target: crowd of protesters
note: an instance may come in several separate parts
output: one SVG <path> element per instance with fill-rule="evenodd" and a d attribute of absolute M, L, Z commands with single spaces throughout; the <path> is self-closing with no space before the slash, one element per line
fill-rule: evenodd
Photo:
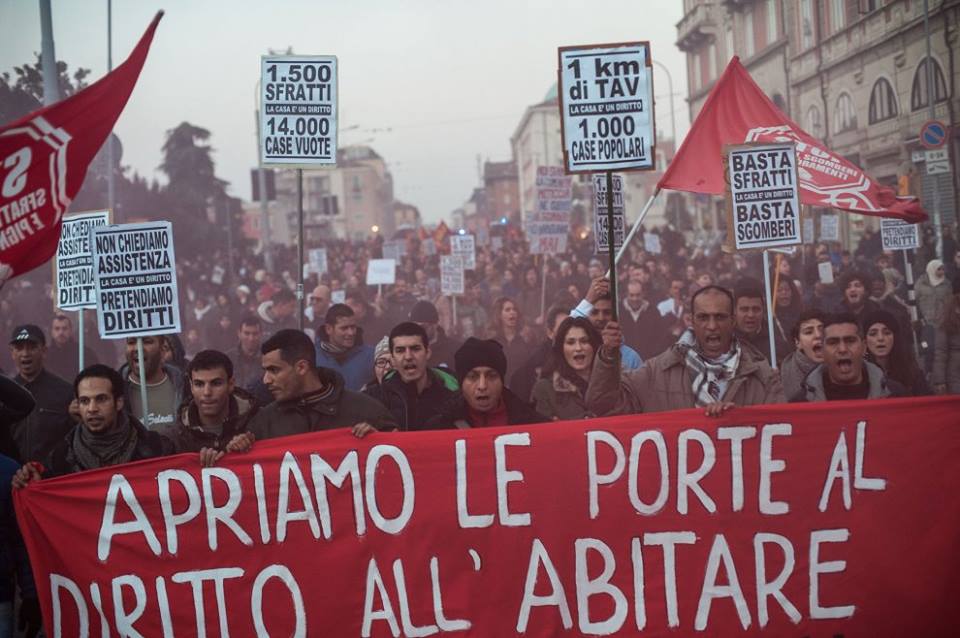
<path fill-rule="evenodd" d="M 662 253 L 647 253 L 637 240 L 617 269 L 616 309 L 604 260 L 593 253 L 592 238 L 572 238 L 565 254 L 534 257 L 518 232 L 505 227 L 476 253 L 476 269 L 467 273 L 465 291 L 454 300 L 440 293 L 439 256 L 446 242 L 408 235 L 392 286 L 365 286 L 366 263 L 382 255 L 382 241 L 326 243 L 328 271 L 307 277 L 304 315 L 296 294 L 295 251 L 275 250 L 276 272 L 267 272 L 261 255 L 234 254 L 232 272 L 221 254 L 190 256 L 177 265 L 183 328 L 181 334 L 143 338 L 143 372 L 135 338 L 113 342 L 98 338 L 94 312 L 84 315 L 83 366 L 79 356 L 77 313 L 55 311 L 46 278 L 13 279 L 0 296 L 0 329 L 10 336 L 12 371 L 1 380 L 0 478 L 18 488 L 43 478 L 181 452 L 195 452 L 206 466 L 264 439 L 346 426 L 359 438 L 374 432 L 532 424 L 609 415 L 700 408 L 710 417 L 746 405 L 960 393 L 960 255 L 948 234 L 944 261 L 925 258 L 916 283 L 917 320 L 911 317 L 902 255 L 882 252 L 877 235 L 868 232 L 853 253 L 822 243 L 776 257 L 767 292 L 759 255 L 725 253 L 716 242 L 691 242 L 669 226 L 658 231 Z M 6 577 L 0 578 L 0 637 L 12 618 L 13 580 L 22 591 L 21 618 L 35 630 L 39 625 L 35 594 L 7 495 L 0 505 L 7 544 L 0 552 Z M 774 316 L 772 339 L 767 318 Z"/>

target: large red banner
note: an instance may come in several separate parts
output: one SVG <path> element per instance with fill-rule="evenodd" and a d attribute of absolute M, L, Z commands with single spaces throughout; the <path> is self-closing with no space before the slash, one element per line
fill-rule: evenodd
<path fill-rule="evenodd" d="M 105 141 L 127 102 L 141 71 L 156 29 L 163 14 L 159 12 L 127 59 L 114 70 L 90 86 L 64 100 L 29 114 L 0 128 L 0 286 L 9 278 L 27 272 L 49 260 L 55 252 L 61 235 L 61 221 L 70 203 L 82 186 L 89 165 Z"/>
<path fill-rule="evenodd" d="M 343 430 L 258 442 L 250 453 L 230 456 L 216 468 L 200 470 L 197 455 L 182 455 L 44 481 L 16 492 L 16 505 L 37 578 L 48 636 L 431 636 L 693 635 L 716 636 L 955 636 L 960 618 L 960 427 L 958 398 L 739 408 L 714 421 L 695 411 L 567 422 L 528 427 L 372 435 L 360 442 Z"/>
<path fill-rule="evenodd" d="M 829 207 L 867 215 L 899 218 L 914 223 L 926 220 L 927 216 L 915 197 L 897 197 L 895 190 L 874 181 L 858 167 L 803 130 L 780 110 L 755 82 L 735 55 L 710 92 L 683 143 L 658 184 L 658 188 L 719 195 L 725 193 L 726 185 L 722 158 L 725 146 L 754 142 L 767 144 L 788 142 L 796 144 L 801 202 L 806 205 Z"/>

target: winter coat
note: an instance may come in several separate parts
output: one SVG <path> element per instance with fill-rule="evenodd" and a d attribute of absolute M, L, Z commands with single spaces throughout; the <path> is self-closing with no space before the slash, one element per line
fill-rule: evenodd
<path fill-rule="evenodd" d="M 929 323 L 934 324 L 939 321 L 942 307 L 945 302 L 952 294 L 952 289 L 950 281 L 945 279 L 937 286 L 932 285 L 927 274 L 923 274 L 916 281 L 915 288 L 917 305 L 922 317 Z"/>
<path fill-rule="evenodd" d="M 802 383 L 809 372 L 815 368 L 818 364 L 810 359 L 801 350 L 796 350 L 786 357 L 780 367 L 780 374 L 785 396 L 791 398 L 797 395 L 800 391 Z"/>
<path fill-rule="evenodd" d="M 374 347 L 360 343 L 341 354 L 335 355 L 322 349 L 319 339 L 316 343 L 316 366 L 336 371 L 344 380 L 346 389 L 357 392 L 364 386 L 374 368 Z"/>
<path fill-rule="evenodd" d="M 672 338 L 669 325 L 669 320 L 664 318 L 656 307 L 649 303 L 638 315 L 635 321 L 632 312 L 624 299 L 623 307 L 619 310 L 619 322 L 623 335 L 624 343 L 632 348 L 644 359 L 650 359 L 661 353 L 671 345 Z"/>
<path fill-rule="evenodd" d="M 198 452 L 203 448 L 211 448 L 222 451 L 235 435 L 247 431 L 250 420 L 256 415 L 259 407 L 253 395 L 236 386 L 229 400 L 229 415 L 223 424 L 221 434 L 204 430 L 200 422 L 197 406 L 192 396 L 179 408 L 176 425 L 163 433 L 174 442 L 177 453 Z"/>
<path fill-rule="evenodd" d="M 536 411 L 548 418 L 558 420 L 572 420 L 588 418 L 593 416 L 586 404 L 585 398 L 578 387 L 555 370 L 550 378 L 540 378 L 534 386 L 532 394 Z"/>
<path fill-rule="evenodd" d="M 463 343 L 448 336 L 442 328 L 438 326 L 436 340 L 429 345 L 430 351 L 430 357 L 427 364 L 431 367 L 438 367 L 443 366 L 450 369 L 454 369 L 454 354 Z"/>
<path fill-rule="evenodd" d="M 263 372 L 261 365 L 261 357 L 259 351 L 252 356 L 245 354 L 238 343 L 234 348 L 230 349 L 226 354 L 232 362 L 234 370 L 234 380 L 236 385 L 250 391 L 262 378 Z"/>
<path fill-rule="evenodd" d="M 466 402 L 461 393 L 458 393 L 442 407 L 440 413 L 427 422 L 425 429 L 429 430 L 452 429 L 450 428 L 467 429 L 474 427 Z M 508 389 L 503 388 L 503 400 L 506 406 L 508 425 L 521 425 L 541 423 L 551 420 L 537 412 L 527 403 L 520 399 Z"/>
<path fill-rule="evenodd" d="M 865 360 L 863 364 L 868 375 L 869 387 L 867 399 L 878 399 L 898 397 L 903 397 L 908 395 L 904 387 L 895 381 L 888 379 L 880 367 Z M 824 386 L 823 376 L 827 368 L 822 364 L 812 370 L 803 381 L 800 392 L 791 398 L 790 402 L 818 402 L 827 401 Z"/>
<path fill-rule="evenodd" d="M 642 369 L 622 374 L 618 359 L 608 360 L 601 354 L 596 357 L 586 397 L 587 406 L 597 416 L 667 411 L 697 407 L 693 389 L 693 377 L 678 346 L 674 344 L 668 350 L 648 361 Z M 731 379 L 721 400 L 741 406 L 782 403 L 785 399 L 779 375 L 766 361 L 751 348 L 741 348 L 740 360 L 735 376 Z"/>
<path fill-rule="evenodd" d="M 769 332 L 765 321 L 759 333 L 749 334 L 736 329 L 736 337 L 742 346 L 746 346 L 753 349 L 755 353 L 761 355 L 769 364 L 770 360 L 770 345 Z M 774 335 L 774 341 L 778 363 L 794 350 L 775 328 Z"/>
<path fill-rule="evenodd" d="M 10 457 L 0 455 L 0 603 L 12 603 L 14 599 L 15 584 L 21 591 L 22 599 L 36 598 L 37 594 L 24 542 L 16 520 L 11 490 L 13 477 L 21 465 Z"/>
<path fill-rule="evenodd" d="M 132 462 L 175 454 L 175 447 L 173 441 L 157 432 L 147 430 L 137 418 L 129 416 L 131 426 L 137 430 L 138 439 L 132 455 L 128 462 Z M 43 462 L 44 467 L 43 478 L 49 478 L 66 475 L 89 469 L 78 467 L 78 461 L 73 452 L 74 430 L 70 430 L 59 442 Z M 82 424 L 76 424 L 75 428 L 86 427 Z"/>
<path fill-rule="evenodd" d="M 421 394 L 417 395 L 415 384 L 404 382 L 396 370 L 388 372 L 380 384 L 367 384 L 362 393 L 377 400 L 387 408 L 399 426 L 399 430 L 421 430 L 428 421 L 439 413 L 442 406 L 458 392 L 459 386 L 455 376 L 439 368 L 428 368 L 427 373 L 431 378 L 430 384 Z"/>
<path fill-rule="evenodd" d="M 11 432 L 17 453 L 14 458 L 22 462 L 43 460 L 75 423 L 67 410 L 75 397 L 72 385 L 44 369 L 37 378 L 28 383 L 18 374 L 13 380 L 29 391 L 34 397 L 36 404 L 34 409 L 24 418 L 12 424 Z"/>
<path fill-rule="evenodd" d="M 277 401 L 259 410 L 249 423 L 249 430 L 259 440 L 351 426 L 361 422 L 368 423 L 378 430 L 391 430 L 397 427 L 396 422 L 384 406 L 369 396 L 346 390 L 343 377 L 332 369 L 320 368 L 318 372 L 322 383 L 334 386 L 331 394 L 321 402 L 304 404 L 299 398 L 287 401 Z"/>
<path fill-rule="evenodd" d="M 948 334 L 943 328 L 938 328 L 936 333 L 934 359 L 931 381 L 934 385 L 945 384 L 950 394 L 960 394 L 960 332 Z"/>

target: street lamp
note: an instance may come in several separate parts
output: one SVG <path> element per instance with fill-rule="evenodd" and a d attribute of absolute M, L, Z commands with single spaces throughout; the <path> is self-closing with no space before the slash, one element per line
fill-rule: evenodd
<path fill-rule="evenodd" d="M 371 227 L 371 231 L 376 234 L 377 233 L 379 232 L 380 228 L 378 225 L 372 225 Z"/>
<path fill-rule="evenodd" d="M 668 83 L 668 87 L 670 102 L 671 128 L 674 146 L 674 152 L 675 154 L 678 142 L 677 140 L 676 119 L 674 104 L 674 94 L 671 74 L 666 66 L 662 63 L 656 60 L 652 60 L 654 64 L 658 66 L 666 75 Z"/>

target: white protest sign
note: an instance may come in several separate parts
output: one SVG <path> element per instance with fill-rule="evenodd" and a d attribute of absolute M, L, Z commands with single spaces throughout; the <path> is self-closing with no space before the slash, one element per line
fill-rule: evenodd
<path fill-rule="evenodd" d="M 530 246 L 530 254 L 551 254 L 566 251 L 567 238 L 569 233 L 570 217 L 572 206 L 572 177 L 564 174 L 564 168 L 557 166 L 542 166 L 537 168 L 537 207 L 534 213 L 530 214 L 526 226 L 526 231 Z"/>
<path fill-rule="evenodd" d="M 222 285 L 226 271 L 222 266 L 217 265 L 213 267 L 211 277 L 211 282 L 216 285 Z"/>
<path fill-rule="evenodd" d="M 834 214 L 823 214 L 820 218 L 820 241 L 827 241 L 836 242 L 840 241 L 839 222 L 839 216 Z"/>
<path fill-rule="evenodd" d="M 919 229 L 917 224 L 910 224 L 899 219 L 881 218 L 881 234 L 883 250 L 905 250 L 919 248 L 920 244 Z"/>
<path fill-rule="evenodd" d="M 371 285 L 395 284 L 396 261 L 393 259 L 369 259 L 366 278 L 366 284 Z"/>
<path fill-rule="evenodd" d="M 815 237 L 814 219 L 808 216 L 803 218 L 802 223 L 802 233 L 803 243 L 814 243 Z"/>
<path fill-rule="evenodd" d="M 157 222 L 103 226 L 92 229 L 92 240 L 99 334 L 102 338 L 110 339 L 179 333 L 181 328 L 172 227 L 170 222 Z"/>
<path fill-rule="evenodd" d="M 606 253 L 609 249 L 607 228 L 608 224 L 608 203 L 606 174 L 592 175 L 594 194 L 594 215 L 595 221 L 594 232 L 596 249 L 596 253 Z M 614 229 L 615 249 L 619 250 L 623 245 L 625 229 L 623 194 L 623 181 L 621 175 L 613 175 L 613 189 Z"/>
<path fill-rule="evenodd" d="M 440 262 L 441 272 L 441 293 L 444 295 L 460 295 L 464 294 L 465 286 L 465 281 L 464 274 L 465 270 L 462 257 L 451 255 L 449 256 L 441 256 Z"/>
<path fill-rule="evenodd" d="M 109 225 L 109 211 L 96 211 L 64 217 L 55 260 L 55 298 L 57 307 L 66 310 L 96 307 L 95 287 L 93 267 L 93 253 L 91 243 L 91 228 Z"/>
<path fill-rule="evenodd" d="M 612 170 L 654 169 L 655 130 L 653 114 L 653 75 L 649 42 L 631 42 L 617 44 L 559 47 L 559 95 L 562 118 L 562 134 L 566 167 L 569 172 L 594 172 Z"/>
<path fill-rule="evenodd" d="M 405 242 L 393 240 L 389 241 L 385 241 L 382 246 L 382 250 L 383 258 L 388 259 L 393 259 L 399 261 L 401 257 L 405 254 Z"/>
<path fill-rule="evenodd" d="M 644 234 L 644 247 L 646 251 L 652 254 L 660 254 L 662 250 L 659 234 L 648 232 Z"/>
<path fill-rule="evenodd" d="M 758 144 L 728 148 L 729 187 L 728 206 L 732 213 L 732 244 L 735 249 L 764 249 L 801 244 L 801 236 L 799 188 L 795 145 L 789 144 Z"/>
<path fill-rule="evenodd" d="M 325 248 L 309 249 L 309 262 L 311 270 L 318 275 L 326 273 L 328 269 L 327 258 L 327 252 Z"/>
<path fill-rule="evenodd" d="M 291 55 L 287 56 L 262 56 L 261 63 L 260 159 L 263 166 L 286 167 L 309 167 L 336 164 L 338 111 L 337 60 L 336 56 L 312 56 Z"/>
<path fill-rule="evenodd" d="M 331 302 L 335 304 L 340 303 L 345 303 L 345 290 L 336 290 L 331 292 Z"/>
<path fill-rule="evenodd" d="M 828 261 L 826 262 L 822 262 L 818 264 L 818 273 L 820 282 L 826 284 L 830 284 L 834 282 L 834 276 L 832 263 Z"/>
<path fill-rule="evenodd" d="M 464 235 L 451 235 L 450 239 L 451 253 L 453 255 L 462 257 L 465 269 L 472 270 L 476 268 L 475 253 L 475 239 L 473 235 L 466 234 Z"/>

